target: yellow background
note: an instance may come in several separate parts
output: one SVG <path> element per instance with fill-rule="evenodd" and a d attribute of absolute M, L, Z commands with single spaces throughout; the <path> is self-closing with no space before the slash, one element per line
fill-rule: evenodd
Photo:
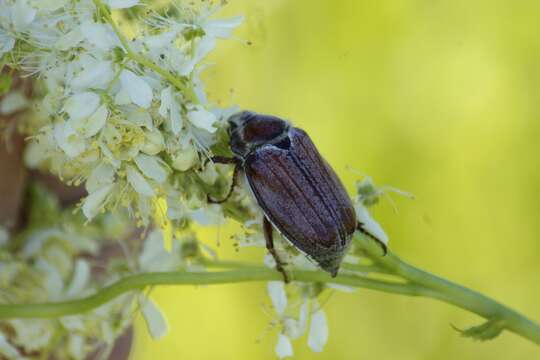
<path fill-rule="evenodd" d="M 373 211 L 391 238 L 390 248 L 412 263 L 480 291 L 540 320 L 540 240 L 540 165 L 538 157 L 540 146 L 540 4 L 536 1 L 479 0 L 371 1 L 347 0 L 232 0 L 223 15 L 245 14 L 247 20 L 236 33 L 240 39 L 253 41 L 251 47 L 234 40 L 222 43 L 211 59 L 215 64 L 206 74 L 211 99 L 288 118 L 307 131 L 353 193 L 356 175 L 345 169 L 348 165 L 372 176 L 378 183 L 389 184 L 416 194 L 414 202 L 394 196 L 400 212 L 396 215 L 386 200 Z M 294 344 L 298 359 L 434 359 L 539 359 L 540 348 L 508 332 L 488 343 L 476 343 L 460 337 L 449 325 L 464 327 L 478 324 L 480 319 L 461 310 L 430 300 L 389 295 L 361 289 L 354 294 L 335 293 L 326 306 L 331 337 L 323 354 L 310 353 L 304 338 Z M 269 319 L 262 309 L 268 302 L 264 283 L 193 288 L 183 287 L 158 288 L 151 293 L 167 316 L 171 332 L 159 341 L 150 340 L 141 321 L 137 329 L 133 359 L 274 359 L 275 331 L 264 333 Z M 237 257 L 227 236 L 223 235 L 220 249 L 227 258 Z M 202 231 L 209 243 L 215 243 L 216 229 Z"/>

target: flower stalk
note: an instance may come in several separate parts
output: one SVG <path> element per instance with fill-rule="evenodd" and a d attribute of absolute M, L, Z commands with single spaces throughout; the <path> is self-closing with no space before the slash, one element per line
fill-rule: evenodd
<path fill-rule="evenodd" d="M 110 24 L 125 50 L 128 57 L 140 65 L 149 69 L 150 69 L 165 79 L 185 95 L 189 101 L 195 104 L 199 103 L 197 97 L 192 88 L 185 85 L 182 80 L 176 77 L 170 72 L 162 67 L 159 66 L 144 56 L 132 50 L 129 44 L 129 41 L 114 20 L 107 6 L 105 6 L 101 0 L 93 0 L 96 7 L 99 11 L 105 21 Z"/>
<path fill-rule="evenodd" d="M 358 235 L 355 240 L 367 257 L 381 267 L 381 272 L 394 275 L 401 280 L 396 281 L 382 280 L 347 271 L 334 278 L 321 271 L 291 270 L 293 280 L 308 283 L 330 283 L 402 295 L 426 297 L 442 301 L 479 315 L 487 320 L 486 324 L 496 326 L 498 331 L 507 330 L 521 336 L 526 339 L 540 345 L 540 325 L 514 310 L 482 294 L 412 266 L 389 251 L 388 256 L 381 257 L 379 248 L 365 237 Z M 159 272 L 135 274 L 124 278 L 102 289 L 90 296 L 80 299 L 53 303 L 31 304 L 0 304 L 0 319 L 27 318 L 51 318 L 79 314 L 96 308 L 127 292 L 140 291 L 152 286 L 163 285 L 204 285 L 281 280 L 281 274 L 264 266 L 243 262 L 207 260 L 203 263 L 209 268 L 226 269 L 209 272 Z M 464 332 L 465 336 L 475 337 Z M 485 325 L 486 331 L 491 329 Z M 477 334 L 479 339 L 481 334 Z"/>

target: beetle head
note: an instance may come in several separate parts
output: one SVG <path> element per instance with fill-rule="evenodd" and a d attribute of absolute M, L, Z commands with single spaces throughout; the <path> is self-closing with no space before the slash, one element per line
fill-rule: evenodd
<path fill-rule="evenodd" d="M 241 158 L 245 158 L 251 151 L 261 146 L 268 144 L 276 144 L 285 139 L 289 128 L 289 123 L 275 116 L 263 115 L 248 111 L 244 111 L 234 115 L 229 118 L 229 129 L 230 143 L 233 153 Z"/>

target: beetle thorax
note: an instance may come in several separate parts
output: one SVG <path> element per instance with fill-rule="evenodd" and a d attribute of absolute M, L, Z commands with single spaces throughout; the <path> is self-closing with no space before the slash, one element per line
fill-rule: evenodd
<path fill-rule="evenodd" d="M 279 118 L 272 116 L 262 115 L 247 111 L 233 115 L 229 120 L 229 132 L 231 149 L 235 156 L 243 160 L 253 151 L 262 146 L 269 144 L 278 144 L 282 143 L 288 139 L 288 132 L 290 127 L 289 123 Z"/>

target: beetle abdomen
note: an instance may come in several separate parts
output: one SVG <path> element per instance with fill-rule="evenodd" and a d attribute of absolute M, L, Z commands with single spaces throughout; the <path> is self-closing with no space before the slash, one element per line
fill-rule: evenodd
<path fill-rule="evenodd" d="M 307 134 L 299 129 L 293 128 L 289 130 L 287 140 L 276 144 L 269 144 L 259 147 L 245 159 L 244 168 L 250 186 L 259 204 L 274 226 L 295 246 L 318 262 L 321 267 L 332 274 L 336 274 L 341 260 L 345 253 L 356 227 L 356 218 L 353 205 L 338 177 L 321 156 Z"/>

